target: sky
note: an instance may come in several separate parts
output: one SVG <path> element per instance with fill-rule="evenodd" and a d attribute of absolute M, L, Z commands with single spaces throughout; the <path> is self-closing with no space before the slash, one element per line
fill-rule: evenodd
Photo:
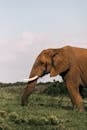
<path fill-rule="evenodd" d="M 51 48 L 58 48 L 62 47 L 66 45 L 70 45 L 74 46 L 87 48 L 87 0 L 13 0 L 15 1 L 9 0 L 0 0 L 0 82 L 13 82 L 22 81 L 27 77 L 29 77 L 29 74 L 36 57 L 37 57 L 40 52 L 44 49 Z M 51 80 L 50 79 L 49 74 L 48 76 L 43 78 L 39 80 L 41 81 Z"/>

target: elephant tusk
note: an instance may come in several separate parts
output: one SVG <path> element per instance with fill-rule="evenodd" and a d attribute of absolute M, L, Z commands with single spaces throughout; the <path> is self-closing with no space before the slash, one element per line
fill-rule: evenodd
<path fill-rule="evenodd" d="M 24 81 L 29 82 L 36 80 L 38 77 L 37 75 L 33 77 L 28 79 L 24 79 Z"/>

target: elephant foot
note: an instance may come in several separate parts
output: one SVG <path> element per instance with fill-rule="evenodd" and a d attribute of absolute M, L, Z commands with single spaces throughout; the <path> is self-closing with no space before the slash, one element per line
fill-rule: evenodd
<path fill-rule="evenodd" d="M 77 108 L 79 112 L 85 112 L 85 107 L 84 109 L 83 103 L 80 103 L 76 105 L 75 108 Z"/>
<path fill-rule="evenodd" d="M 85 112 L 85 109 L 80 109 L 75 106 L 74 105 L 73 110 L 80 112 Z"/>

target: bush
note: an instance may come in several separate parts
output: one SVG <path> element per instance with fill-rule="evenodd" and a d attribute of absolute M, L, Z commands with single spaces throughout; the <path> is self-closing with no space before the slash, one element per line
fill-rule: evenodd
<path fill-rule="evenodd" d="M 48 87 L 44 92 L 49 95 L 55 96 L 60 95 L 67 95 L 67 91 L 65 83 L 63 82 L 59 83 L 61 82 L 56 81 L 56 82 L 51 83 Z"/>
<path fill-rule="evenodd" d="M 67 95 L 68 93 L 65 82 L 61 82 L 61 83 L 57 81 L 53 81 L 55 82 L 50 83 L 52 82 L 48 83 L 45 84 L 48 86 L 47 89 L 46 88 L 44 92 L 49 95 L 54 96 L 63 95 Z M 87 98 L 87 87 L 84 87 L 80 86 L 79 91 L 80 89 L 80 93 L 83 98 Z"/>
<path fill-rule="evenodd" d="M 17 120 L 18 116 L 18 114 L 14 112 L 13 112 L 9 114 L 9 117 L 10 121 L 14 121 Z"/>

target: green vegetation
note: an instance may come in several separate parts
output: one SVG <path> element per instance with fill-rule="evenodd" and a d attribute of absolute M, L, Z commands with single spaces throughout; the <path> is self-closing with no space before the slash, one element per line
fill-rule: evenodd
<path fill-rule="evenodd" d="M 87 110 L 83 113 L 78 112 L 75 108 L 75 110 L 72 109 L 72 105 L 67 93 L 66 89 L 64 84 L 62 83 L 54 82 L 56 83 L 52 83 L 42 84 L 40 83 L 37 87 L 41 89 L 42 87 L 43 89 L 45 85 L 46 87 L 46 88 L 43 93 L 35 93 L 30 96 L 28 106 L 24 106 L 23 108 L 20 104 L 21 102 L 21 97 L 23 90 L 26 85 L 27 84 L 22 83 L 12 84 L 5 84 L 5 86 L 0 84 L 0 130 L 87 130 Z M 87 99 L 85 98 L 84 100 L 85 108 L 87 108 Z"/>

